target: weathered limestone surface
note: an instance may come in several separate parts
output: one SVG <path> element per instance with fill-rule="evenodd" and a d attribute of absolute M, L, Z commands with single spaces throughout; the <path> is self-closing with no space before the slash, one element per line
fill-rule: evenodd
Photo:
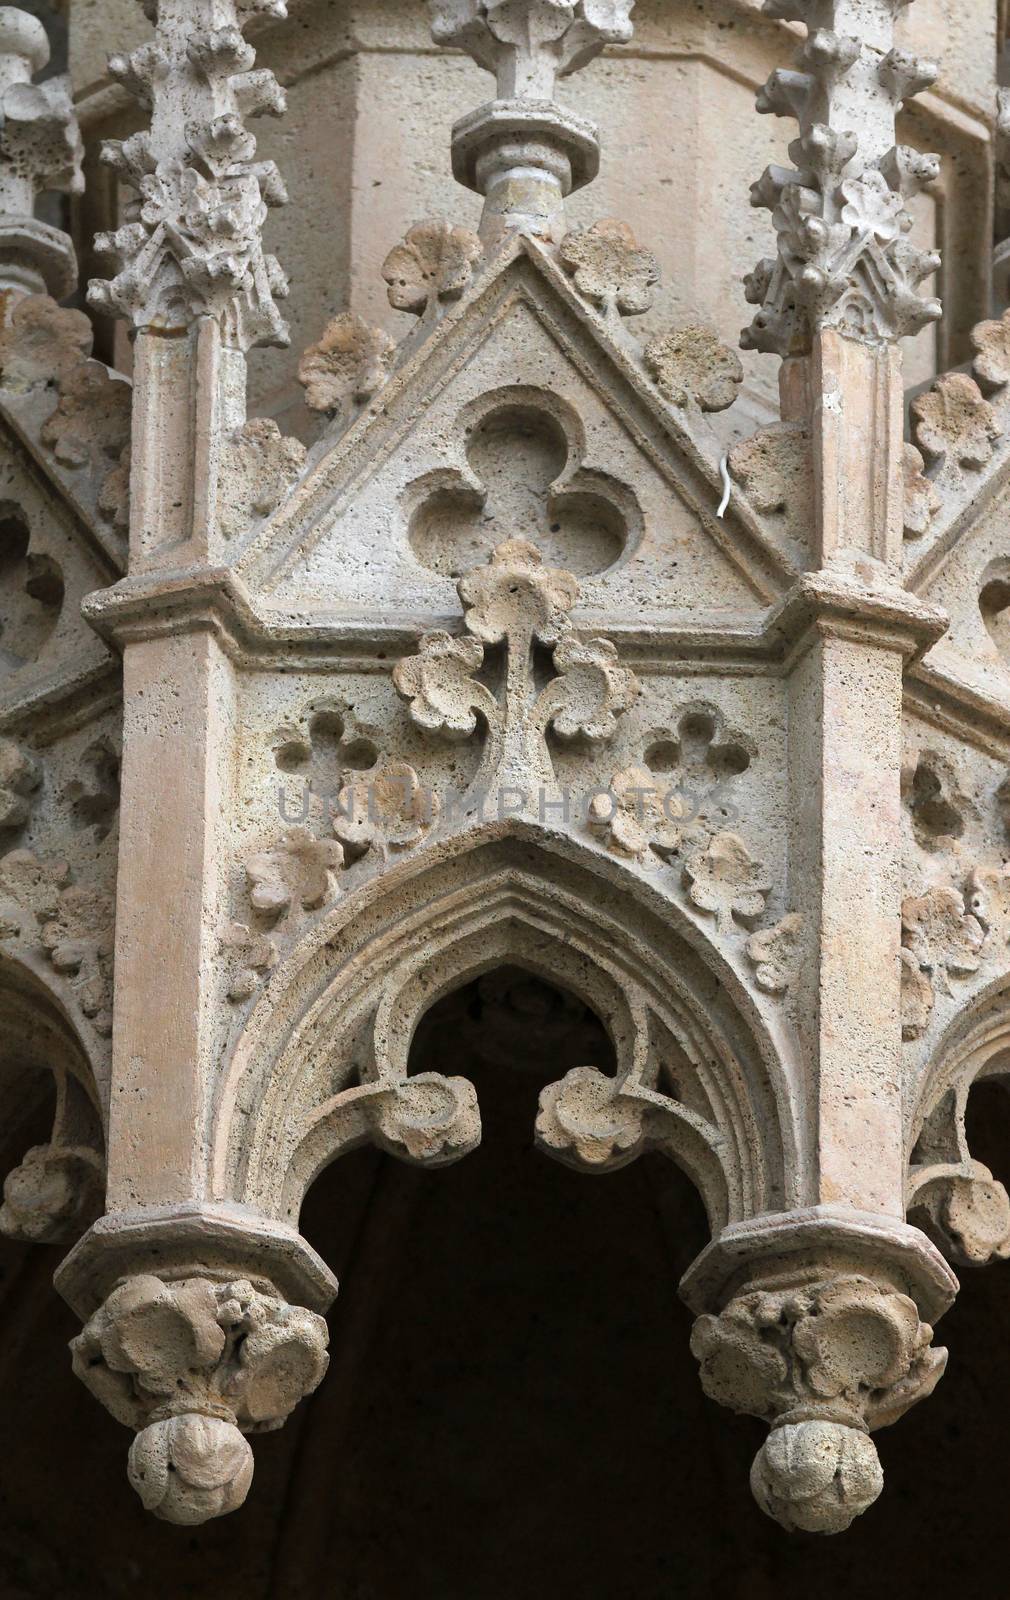
<path fill-rule="evenodd" d="M 483 1116 L 475 1082 L 411 1051 L 433 1007 L 518 969 L 600 1020 L 585 1055 L 545 1076 L 529 1136 L 545 1156 L 595 1175 L 659 1150 L 691 1178 L 711 1236 L 681 1281 L 706 1394 L 769 1425 L 750 1477 L 757 1504 L 787 1530 L 840 1533 L 881 1494 L 873 1433 L 932 1392 L 947 1359 L 932 1332 L 959 1287 L 951 1268 L 1010 1257 L 1010 1197 L 965 1134 L 972 1085 L 1004 1076 L 1010 982 L 1007 462 L 1010 323 L 988 311 L 989 264 L 963 253 L 987 180 L 992 109 L 957 6 L 826 0 L 663 8 L 630 0 L 431 0 L 427 7 L 272 0 L 154 0 L 130 11 L 106 82 L 82 21 L 73 56 L 89 150 L 84 252 L 104 257 L 86 298 L 129 380 L 93 357 L 90 318 L 65 306 L 70 239 L 31 218 L 36 189 L 78 184 L 76 124 L 64 89 L 30 85 L 45 51 L 31 18 L 0 10 L 0 473 L 0 671 L 0 1001 L 17 1073 L 53 1075 L 53 1133 L 6 1177 L 0 1230 L 28 1241 L 67 1240 L 56 1286 L 82 1321 L 73 1368 L 115 1418 L 134 1430 L 129 1481 L 159 1518 L 190 1525 L 237 1509 L 253 1480 L 250 1434 L 278 1427 L 323 1377 L 334 1274 L 298 1230 L 304 1196 L 324 1167 L 366 1143 L 413 1166 L 442 1167 L 479 1151 Z M 753 315 L 743 360 L 727 341 L 745 257 Z M 757 108 L 799 124 L 786 141 L 745 103 L 763 77 Z M 952 50 L 952 83 L 922 54 L 943 33 Z M 262 112 L 281 120 L 258 148 L 248 121 Z"/>

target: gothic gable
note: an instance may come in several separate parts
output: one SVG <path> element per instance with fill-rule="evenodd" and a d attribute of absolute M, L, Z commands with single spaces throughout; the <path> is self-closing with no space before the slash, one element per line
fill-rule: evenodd
<path fill-rule="evenodd" d="M 784 587 L 783 563 L 738 497 L 725 517 L 716 516 L 722 494 L 718 444 L 693 396 L 674 406 L 647 374 L 628 335 L 620 343 L 537 245 L 521 239 L 479 274 L 469 293 L 415 346 L 349 429 L 334 441 L 324 440 L 295 494 L 260 534 L 239 565 L 243 577 L 286 611 L 384 610 L 411 616 L 444 615 L 454 611 L 453 581 L 507 538 L 529 537 L 547 558 L 579 576 L 583 608 L 590 614 L 631 607 L 656 618 L 753 616 Z"/>

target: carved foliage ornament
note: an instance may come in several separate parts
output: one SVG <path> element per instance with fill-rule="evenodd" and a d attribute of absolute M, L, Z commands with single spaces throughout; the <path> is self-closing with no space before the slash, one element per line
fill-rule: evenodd
<path fill-rule="evenodd" d="M 147 1509 L 167 1521 L 192 1525 L 235 1509 L 243 1503 L 252 1477 L 252 1454 L 243 1434 L 279 1428 L 300 1400 L 320 1383 L 327 1367 L 327 1328 L 322 1317 L 256 1288 L 246 1280 L 216 1283 L 200 1276 L 171 1282 L 149 1275 L 128 1278 L 116 1288 L 71 1344 L 74 1371 L 118 1421 L 139 1430 L 129 1455 L 129 1477 Z"/>
<path fill-rule="evenodd" d="M 811 1284 L 749 1292 L 733 1299 L 718 1316 L 704 1315 L 695 1322 L 691 1343 L 706 1394 L 720 1403 L 771 1422 L 774 1430 L 754 1461 L 750 1484 L 760 1506 L 786 1528 L 825 1533 L 841 1531 L 879 1496 L 884 1479 L 867 1430 L 893 1421 L 932 1390 L 945 1368 L 946 1350 L 931 1350 L 932 1328 L 920 1321 L 914 1301 L 858 1275 L 842 1275 Z"/>
<path fill-rule="evenodd" d="M 475 265 L 482 259 L 484 248 L 479 238 L 469 230 L 442 220 L 426 220 L 409 229 L 403 241 L 387 255 L 382 270 L 392 308 L 420 315 L 430 308 L 437 308 L 441 302 L 457 299 L 470 283 Z"/>
<path fill-rule="evenodd" d="M 883 150 L 869 146 L 870 134 L 849 130 L 893 125 L 895 108 L 935 80 L 936 66 L 893 48 L 881 57 L 878 46 L 832 30 L 833 3 L 815 14 L 796 0 L 770 0 L 770 14 L 805 23 L 809 32 L 798 70 L 775 70 L 757 99 L 758 111 L 797 118 L 801 133 L 788 148 L 794 167 L 769 166 L 752 189 L 752 204 L 770 210 L 777 237 L 777 256 L 762 260 L 744 284 L 747 300 L 761 308 L 741 337 L 744 346 L 788 356 L 808 352 L 814 331 L 832 326 L 853 337 L 879 341 L 913 333 L 942 314 L 938 300 L 921 298 L 918 286 L 938 268 L 938 257 L 913 247 L 908 237 L 913 220 L 906 201 L 939 175 L 939 159 L 895 144 Z"/>
<path fill-rule="evenodd" d="M 512 787 L 525 797 L 555 785 L 546 739 L 548 728 L 561 738 L 605 742 L 613 736 L 617 718 L 631 706 L 639 690 L 632 672 L 620 665 L 614 645 L 606 639 L 579 640 L 568 615 L 578 596 L 578 584 L 571 572 L 545 567 L 537 548 L 523 540 L 509 540 L 495 548 L 488 564 L 463 575 L 457 586 L 469 632 L 459 638 L 437 631 L 421 639 L 418 654 L 398 662 L 392 679 L 417 727 L 453 738 L 472 737 L 479 720 L 490 734 L 479 781 L 494 779 L 499 788 Z M 474 676 L 484 662 L 485 646 L 505 646 L 505 679 L 498 697 Z M 538 694 L 534 684 L 533 653 L 536 645 L 549 648 L 557 675 Z"/>
<path fill-rule="evenodd" d="M 155 147 L 146 131 L 103 145 L 103 158 L 135 192 L 126 223 L 115 232 L 96 237 L 96 248 L 113 256 L 119 269 L 113 279 L 92 281 L 88 298 L 97 309 L 126 318 L 137 328 L 181 329 L 203 315 L 215 319 L 231 347 L 287 343 L 287 331 L 275 301 L 287 293 L 287 281 L 275 258 L 262 251 L 262 230 L 268 207 L 286 203 L 284 186 L 273 162 L 255 160 L 255 141 L 245 128 L 243 117 L 284 111 L 284 95 L 269 69 L 252 70 L 256 54 L 241 36 L 246 8 L 232 7 L 232 24 L 187 35 L 174 24 L 159 25 L 156 40 L 110 62 L 110 72 L 143 104 L 175 116 L 185 136 L 174 153 Z"/>
<path fill-rule="evenodd" d="M 500 97 L 546 101 L 554 99 L 555 79 L 583 67 L 605 44 L 628 42 L 632 33 L 630 15 L 636 0 L 428 0 L 433 38 L 439 44 L 459 47 L 497 77 Z"/>

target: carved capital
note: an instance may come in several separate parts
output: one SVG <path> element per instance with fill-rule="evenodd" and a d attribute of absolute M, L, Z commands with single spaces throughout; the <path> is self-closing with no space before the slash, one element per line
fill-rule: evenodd
<path fill-rule="evenodd" d="M 772 1433 L 757 1455 L 751 1474 L 751 1487 L 761 1508 L 786 1528 L 823 1533 L 841 1532 L 879 1496 L 884 1480 L 868 1431 L 893 1421 L 932 1390 L 944 1370 L 946 1351 L 931 1349 L 932 1332 L 909 1297 L 854 1273 L 816 1280 L 755 1290 L 735 1296 L 718 1315 L 701 1315 L 694 1325 L 691 1342 L 706 1395 L 733 1410 L 757 1416 L 772 1424 Z"/>
<path fill-rule="evenodd" d="M 139 1431 L 130 1451 L 128 1474 L 145 1507 L 163 1520 L 192 1525 L 237 1509 L 245 1499 L 253 1473 L 253 1454 L 243 1435 L 279 1428 L 300 1400 L 317 1387 L 327 1368 L 327 1330 L 323 1318 L 239 1279 L 219 1283 L 199 1276 L 169 1282 L 150 1274 L 122 1280 L 71 1344 L 74 1371 L 117 1420 Z"/>

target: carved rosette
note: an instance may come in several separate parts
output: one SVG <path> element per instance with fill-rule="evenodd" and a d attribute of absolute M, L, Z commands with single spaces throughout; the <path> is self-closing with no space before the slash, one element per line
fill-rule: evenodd
<path fill-rule="evenodd" d="M 167 0 L 158 7 L 156 38 L 127 57 L 111 57 L 109 72 L 153 114 L 152 130 L 103 145 L 102 158 L 135 193 L 122 228 L 96 238 L 96 248 L 113 256 L 118 268 L 115 277 L 90 283 L 89 303 L 140 328 L 180 330 L 203 316 L 216 320 L 228 345 L 243 351 L 256 344 L 286 344 L 288 331 L 275 302 L 287 293 L 287 281 L 276 259 L 262 250 L 262 230 L 268 207 L 284 204 L 288 196 L 274 162 L 255 160 L 256 143 L 245 127 L 244 117 L 284 111 L 284 94 L 269 69 L 253 70 L 255 52 L 242 36 L 250 8 L 230 0 L 190 12 Z M 284 15 L 283 5 L 273 4 L 273 14 Z"/>
<path fill-rule="evenodd" d="M 216 1282 L 201 1276 L 168 1282 L 153 1275 L 137 1275 L 121 1281 L 71 1344 L 74 1371 L 117 1420 L 138 1430 L 129 1455 L 128 1477 L 147 1509 L 166 1521 L 193 1525 L 237 1509 L 245 1499 L 253 1474 L 253 1455 L 244 1435 L 279 1428 L 300 1400 L 316 1388 L 327 1369 L 327 1328 L 322 1317 L 240 1280 Z"/>
<path fill-rule="evenodd" d="M 773 1430 L 756 1457 L 751 1474 L 751 1488 L 760 1507 L 785 1528 L 826 1534 L 842 1531 L 879 1496 L 884 1480 L 869 1431 L 891 1422 L 932 1391 L 945 1367 L 946 1351 L 931 1349 L 932 1329 L 920 1320 L 915 1303 L 907 1296 L 853 1273 L 810 1282 L 752 1290 L 734 1297 L 719 1314 L 698 1317 L 691 1340 L 706 1394 L 721 1404 L 770 1422 Z"/>
<path fill-rule="evenodd" d="M 833 327 L 850 337 L 891 341 L 940 318 L 939 301 L 921 296 L 919 286 L 940 265 L 937 255 L 914 248 L 908 237 L 913 221 L 907 202 L 939 174 L 939 159 L 893 143 L 896 108 L 935 80 L 936 65 L 880 43 L 893 38 L 894 17 L 905 0 L 870 0 L 861 7 L 848 0 L 769 0 L 765 8 L 772 16 L 805 24 L 808 35 L 796 70 L 776 69 L 757 98 L 758 111 L 796 118 L 800 131 L 788 150 L 795 167 L 769 166 L 752 189 L 752 204 L 770 210 L 779 245 L 775 258 L 762 260 L 746 282 L 747 299 L 760 308 L 742 338 L 743 346 L 788 356 L 808 353 L 814 333 Z"/>

